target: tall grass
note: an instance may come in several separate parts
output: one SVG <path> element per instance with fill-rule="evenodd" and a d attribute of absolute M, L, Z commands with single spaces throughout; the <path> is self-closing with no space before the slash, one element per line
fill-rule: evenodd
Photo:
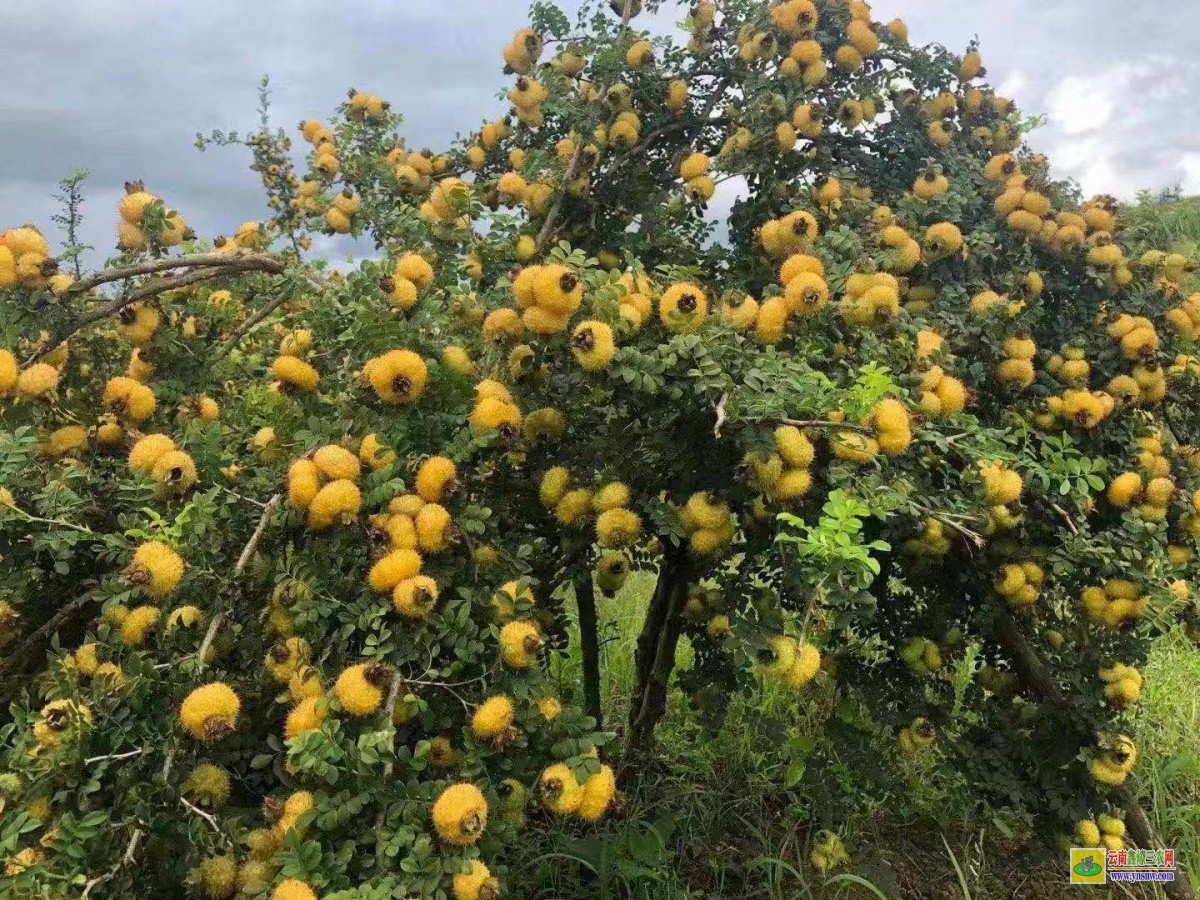
<path fill-rule="evenodd" d="M 724 728 L 709 734 L 677 691 L 659 731 L 661 762 L 626 797 L 623 813 L 592 833 L 564 824 L 524 844 L 509 860 L 509 896 L 550 900 L 641 898 L 648 900 L 772 900 L 786 898 L 960 897 L 975 900 L 1013 896 L 1068 897 L 1063 866 L 1053 861 L 1031 871 L 1022 867 L 1019 836 L 1009 839 L 995 823 L 977 821 L 977 807 L 960 785 L 938 786 L 935 772 L 919 774 L 896 790 L 907 792 L 903 802 L 874 803 L 863 790 L 847 823 L 813 821 L 813 810 L 797 806 L 786 785 L 787 755 L 780 750 L 796 734 L 815 734 L 820 725 L 811 705 L 782 690 L 763 688 L 732 703 Z M 1136 739 L 1145 752 L 1138 768 L 1143 801 L 1153 822 L 1185 861 L 1200 859 L 1200 696 L 1200 654 L 1182 632 L 1172 632 L 1157 643 L 1145 667 L 1146 685 L 1137 725 Z M 632 693 L 634 648 L 654 580 L 650 574 L 633 574 L 620 595 L 599 602 L 604 706 L 608 728 L 616 727 Z M 807 862 L 812 835 L 819 827 L 836 827 L 854 858 L 853 870 L 821 876 Z M 573 651 L 554 662 L 563 684 L 578 684 L 581 662 Z M 679 647 L 678 664 L 688 666 L 692 653 L 686 638 Z M 1116 896 L 1162 896 L 1156 887 Z M 1013 893 L 1014 877 L 1029 885 L 1030 894 Z M 920 815 L 931 806 L 940 808 L 937 817 Z M 568 597 L 568 611 L 574 623 L 573 601 Z"/>

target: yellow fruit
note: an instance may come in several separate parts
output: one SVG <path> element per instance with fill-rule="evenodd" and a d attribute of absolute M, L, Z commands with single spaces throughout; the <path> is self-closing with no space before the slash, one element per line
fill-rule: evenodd
<path fill-rule="evenodd" d="M 207 742 L 216 740 L 235 730 L 240 709 L 240 701 L 233 689 L 224 683 L 214 682 L 197 688 L 191 692 L 180 707 L 179 716 L 184 727 L 198 740 Z"/>
<path fill-rule="evenodd" d="M 434 825 L 440 837 L 446 842 L 453 845 L 464 846 L 476 843 L 482 835 L 488 820 L 488 804 L 478 788 L 468 783 L 456 783 L 446 788 L 439 796 L 432 807 L 431 814 Z"/>

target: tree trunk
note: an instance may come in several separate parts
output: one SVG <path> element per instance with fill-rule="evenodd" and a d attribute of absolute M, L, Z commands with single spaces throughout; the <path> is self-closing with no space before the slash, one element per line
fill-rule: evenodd
<path fill-rule="evenodd" d="M 665 713 L 668 687 L 675 661 L 675 654 L 682 627 L 682 614 L 686 599 L 689 577 L 685 550 L 672 549 L 665 554 L 655 591 L 651 599 L 643 627 L 638 639 L 635 659 L 637 682 L 630 710 L 629 728 L 626 738 L 626 763 L 635 769 L 653 747 L 655 728 Z"/>
<path fill-rule="evenodd" d="M 1056 705 L 1065 703 L 1066 699 L 1051 675 L 1047 666 L 1027 640 L 1011 610 L 1003 602 L 994 604 L 996 619 L 996 639 L 1011 658 L 1021 682 L 1029 689 Z M 1125 786 L 1116 791 L 1114 799 L 1126 810 L 1125 822 L 1135 845 L 1144 849 L 1167 847 L 1162 837 L 1158 835 L 1133 792 Z M 1187 874 L 1179 864 L 1175 881 L 1161 884 L 1166 895 L 1177 900 L 1194 900 Z"/>
<path fill-rule="evenodd" d="M 585 712 L 596 720 L 596 730 L 603 730 L 603 722 L 599 649 L 598 621 L 594 587 L 590 571 L 585 571 L 576 576 L 574 583 L 578 612 Z"/>

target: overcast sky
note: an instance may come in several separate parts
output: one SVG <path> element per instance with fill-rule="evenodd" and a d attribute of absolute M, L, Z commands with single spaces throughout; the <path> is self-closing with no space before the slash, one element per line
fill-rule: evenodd
<path fill-rule="evenodd" d="M 142 178 L 205 235 L 231 231 L 240 221 L 264 216 L 260 192 L 239 148 L 198 152 L 192 145 L 196 131 L 254 126 L 258 77 L 269 72 L 274 83 L 274 116 L 290 127 L 306 116 L 326 117 L 351 85 L 384 96 L 405 115 L 409 144 L 438 148 L 503 108 L 493 96 L 504 81 L 498 49 L 525 20 L 524 0 L 214 0 L 187 4 L 172 0 L 6 0 L 0 35 L 0 134 L 0 228 L 29 221 L 49 229 L 55 183 L 77 165 L 90 169 L 84 238 L 105 253 L 112 248 L 116 206 L 126 179 Z M 1077 178 L 1088 193 L 1106 192 L 1130 199 L 1140 188 L 1200 190 L 1200 1 L 1164 0 L 875 0 L 875 19 L 905 18 L 915 43 L 938 42 L 958 51 L 979 35 L 991 82 L 1028 112 L 1050 117 L 1031 142 L 1050 155 L 1058 174 Z M 579 0 L 565 0 L 572 14 Z"/>

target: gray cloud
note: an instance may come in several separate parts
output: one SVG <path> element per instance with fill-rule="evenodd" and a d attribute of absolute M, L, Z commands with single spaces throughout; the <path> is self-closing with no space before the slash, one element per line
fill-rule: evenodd
<path fill-rule="evenodd" d="M 270 72 L 275 86 L 273 115 L 288 128 L 307 116 L 326 116 L 353 85 L 387 97 L 406 117 L 405 132 L 412 145 L 438 147 L 504 108 L 494 95 L 503 84 L 498 49 L 525 19 L 525 3 L 514 0 L 356 0 L 342 4 L 302 0 L 279 4 L 216 0 L 201 4 L 135 0 L 9 0 L 0 41 L 6 76 L 0 80 L 0 115 L 6 138 L 0 165 L 0 225 L 32 221 L 49 228 L 54 184 L 76 164 L 90 169 L 85 237 L 102 255 L 112 248 L 115 208 L 125 179 L 142 178 L 205 235 L 231 231 L 240 221 L 266 214 L 255 176 L 246 169 L 246 154 L 234 149 L 198 153 L 191 145 L 196 131 L 254 126 L 258 77 Z M 1130 197 L 1140 188 L 1183 187 L 1200 193 L 1200 112 L 1189 101 L 1189 88 L 1200 82 L 1200 5 L 1151 0 L 1136 4 L 1111 0 L 922 0 L 876 0 L 875 18 L 905 17 L 914 42 L 938 42 L 958 51 L 979 34 L 992 82 L 1012 94 L 1027 113 L 1048 113 L 1052 121 L 1032 136 L 1034 146 L 1050 155 L 1059 174 L 1079 179 L 1086 190 Z M 655 31 L 682 17 L 682 4 L 673 4 L 654 18 Z M 564 3 L 573 12 L 579 0 Z"/>

